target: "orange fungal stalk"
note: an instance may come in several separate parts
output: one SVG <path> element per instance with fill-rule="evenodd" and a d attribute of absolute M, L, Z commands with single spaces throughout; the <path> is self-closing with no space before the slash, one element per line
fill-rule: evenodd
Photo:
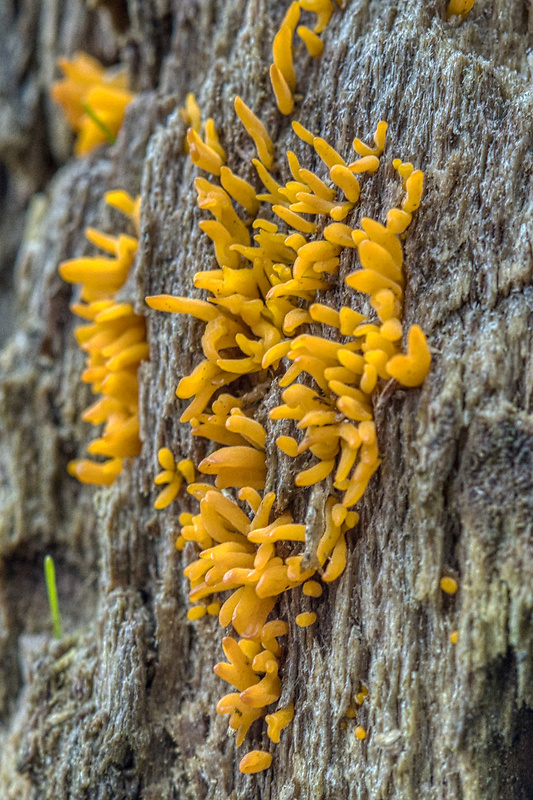
<path fill-rule="evenodd" d="M 100 144 L 114 142 L 122 124 L 126 108 L 135 96 L 129 91 L 127 77 L 124 71 L 107 70 L 95 59 L 83 52 L 79 52 L 71 59 L 62 58 L 57 61 L 65 77 L 51 86 L 51 97 L 61 105 L 68 123 L 78 135 L 74 152 L 79 156 L 87 154 Z"/>
<path fill-rule="evenodd" d="M 189 401 L 180 421 L 190 422 L 193 434 L 217 445 L 198 463 L 199 472 L 214 478 L 214 484 L 189 482 L 188 491 L 199 503 L 198 514 L 182 513 L 178 550 L 192 542 L 198 555 L 183 571 L 190 584 L 190 620 L 217 613 L 221 627 L 232 626 L 238 639 L 230 635 L 222 642 L 227 661 L 215 665 L 215 673 L 235 689 L 219 701 L 216 712 L 227 715 L 239 746 L 255 720 L 265 716 L 271 741 L 276 742 L 293 715 L 293 705 L 271 710 L 281 697 L 279 637 L 288 634 L 287 622 L 270 618 L 282 593 L 301 589 L 309 604 L 322 595 L 322 584 L 336 580 L 347 566 L 347 534 L 360 520 L 355 508 L 380 464 L 373 400 L 391 378 L 406 386 L 420 386 L 428 373 L 431 359 L 425 336 L 416 324 L 405 332 L 402 320 L 405 279 L 401 238 L 421 201 L 424 174 L 408 163 L 393 161 L 405 191 L 399 208 L 389 209 L 384 222 L 362 216 L 359 228 L 345 222 L 360 199 L 361 183 L 379 169 L 386 143 L 387 124 L 379 121 L 371 145 L 353 139 L 353 162 L 295 121 L 292 129 L 323 163 L 320 175 L 302 166 L 294 152 L 286 153 L 291 179 L 282 184 L 271 172 L 275 155 L 271 138 L 255 114 L 237 97 L 235 110 L 254 142 L 259 158 L 252 161 L 264 190 L 259 192 L 227 167 L 214 130 L 203 138 L 191 124 L 188 137 L 192 162 L 215 179 L 196 178 L 198 206 L 209 215 L 199 226 L 213 242 L 216 268 L 197 272 L 193 284 L 204 296 L 178 297 L 164 294 L 145 298 L 151 309 L 194 316 L 205 325 L 201 343 L 204 359 L 177 385 L 176 396 Z M 332 487 L 324 507 L 324 528 L 311 558 L 306 551 L 306 526 L 294 520 L 289 511 L 273 516 L 274 494 L 266 491 L 269 445 L 265 428 L 239 393 L 244 377 L 256 375 L 262 380 L 276 372 L 282 392 L 282 404 L 270 410 L 271 420 L 288 420 L 292 434 L 277 437 L 276 445 L 285 456 L 301 459 L 294 485 L 307 488 L 328 479 Z M 302 10 L 316 13 L 315 32 L 297 30 L 312 51 L 333 9 L 332 0 L 302 0 L 291 4 L 275 41 L 273 70 L 289 107 L 295 86 L 291 42 Z M 346 305 L 337 310 L 322 302 L 316 294 L 335 285 L 342 253 L 356 254 L 361 266 L 344 278 L 347 286 L 368 296 L 372 313 L 368 318 Z M 181 482 L 172 458 L 159 451 L 163 471 L 156 481 L 168 484 L 155 503 L 158 508 L 177 495 Z M 263 770 L 272 762 L 270 754 L 252 750 L 241 761 L 240 770 L 245 773 Z M 316 622 L 317 612 L 307 609 L 295 618 L 302 629 Z M 317 218 L 327 216 L 322 236 L 318 234 Z M 269 212 L 268 217 L 256 217 L 261 207 Z M 401 350 L 406 335 L 407 353 Z"/>
<path fill-rule="evenodd" d="M 139 455 L 141 444 L 139 436 L 137 369 L 141 361 L 147 359 L 149 354 L 144 316 L 136 314 L 131 303 L 116 300 L 115 295 L 125 283 L 137 251 L 137 238 L 128 235 L 110 236 L 93 229 L 86 229 L 87 239 L 106 253 L 105 257 L 84 257 L 63 262 L 58 269 L 64 281 L 81 284 L 80 301 L 71 305 L 72 311 L 89 323 L 76 329 L 75 335 L 79 345 L 86 353 L 86 368 L 82 375 L 82 381 L 91 385 L 92 392 L 101 397 L 83 413 L 82 419 L 96 426 L 104 425 L 102 435 L 90 443 L 87 449 L 90 455 L 103 457 L 108 460 L 78 459 L 69 463 L 68 472 L 86 484 L 110 485 L 121 471 L 124 458 Z M 126 213 L 138 228 L 139 203 L 124 192 L 111 192 L 106 195 L 106 202 Z"/>

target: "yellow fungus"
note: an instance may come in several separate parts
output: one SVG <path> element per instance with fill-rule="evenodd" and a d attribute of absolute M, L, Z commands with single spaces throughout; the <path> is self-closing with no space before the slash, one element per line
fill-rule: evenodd
<path fill-rule="evenodd" d="M 448 18 L 453 15 L 461 16 L 464 19 L 473 7 L 474 0 L 450 0 L 447 11 Z"/>
<path fill-rule="evenodd" d="M 54 83 L 51 88 L 51 97 L 61 105 L 69 124 L 78 135 L 75 147 L 76 155 L 85 155 L 99 145 L 105 143 L 113 143 L 120 129 L 126 109 L 135 96 L 128 89 L 128 81 L 124 71 L 116 72 L 105 70 L 99 62 L 85 53 L 79 52 L 71 59 L 58 59 L 58 65 L 66 78 Z"/>
<path fill-rule="evenodd" d="M 296 89 L 296 80 L 293 63 L 292 54 L 292 47 L 293 31 L 290 26 L 283 23 L 279 30 L 274 37 L 272 48 L 273 60 L 275 66 L 279 71 L 291 92 L 294 93 Z"/>
<path fill-rule="evenodd" d="M 297 33 L 304 43 L 310 56 L 317 58 L 321 56 L 323 51 L 324 46 L 323 42 L 315 33 L 305 26 L 299 26 L 297 29 Z"/>
<path fill-rule="evenodd" d="M 316 224 L 307 220 L 284 206 L 280 205 L 273 205 L 272 209 L 274 213 L 291 227 L 304 233 L 314 233 L 316 230 Z"/>
<path fill-rule="evenodd" d="M 260 160 L 264 164 L 267 169 L 271 169 L 274 162 L 274 146 L 270 137 L 263 124 L 240 97 L 236 97 L 234 105 L 236 113 L 244 126 L 246 130 L 253 140 Z"/>
<path fill-rule="evenodd" d="M 342 247 L 355 247 L 356 245 L 352 237 L 353 229 L 347 225 L 340 223 L 332 223 L 324 228 L 324 235 L 327 241 Z"/>
<path fill-rule="evenodd" d="M 431 363 L 431 356 L 426 338 L 421 328 L 417 325 L 412 325 L 408 332 L 407 351 L 407 355 L 395 355 L 388 361 L 386 367 L 389 375 L 397 380 L 404 385 L 410 387 L 420 386 L 424 381 L 429 371 Z"/>
<path fill-rule="evenodd" d="M 295 620 L 296 624 L 300 627 L 307 627 L 311 625 L 316 621 L 317 617 L 316 613 L 312 612 L 306 612 L 300 614 L 296 616 Z"/>
<path fill-rule="evenodd" d="M 459 638 L 459 634 L 457 630 L 454 630 L 450 635 L 450 642 L 453 644 L 457 644 Z"/>
<path fill-rule="evenodd" d="M 313 485 L 325 479 L 333 470 L 335 463 L 334 459 L 322 461 L 307 469 L 298 473 L 295 478 L 295 485 L 300 487 Z"/>
<path fill-rule="evenodd" d="M 299 4 L 302 9 L 313 12 L 317 15 L 317 18 L 315 28 L 315 33 L 321 33 L 327 25 L 329 21 L 334 8 L 332 0 L 299 0 Z"/>
<path fill-rule="evenodd" d="M 365 699 L 368 695 L 368 688 L 363 684 L 361 684 L 361 691 L 356 694 L 355 698 L 358 705 L 362 705 Z"/>
<path fill-rule="evenodd" d="M 292 457 L 296 457 L 298 453 L 298 445 L 297 441 L 293 438 L 288 436 L 281 436 L 276 439 L 276 444 L 279 449 L 284 453 Z"/>
<path fill-rule="evenodd" d="M 198 132 L 200 131 L 201 125 L 201 111 L 196 101 L 194 93 L 187 93 L 185 101 L 185 106 L 179 109 L 180 115 L 187 128 L 192 128 Z"/>
<path fill-rule="evenodd" d="M 122 235 L 112 237 L 89 228 L 87 237 L 97 246 L 101 246 L 111 257 L 82 258 L 64 262 L 59 267 L 60 275 L 69 282 L 82 282 L 81 299 L 86 302 L 73 304 L 73 311 L 91 323 L 76 329 L 75 336 L 81 348 L 87 353 L 86 368 L 82 375 L 82 381 L 91 384 L 93 392 L 104 396 L 84 412 L 81 418 L 94 425 L 105 424 L 102 434 L 87 446 L 88 454 L 104 456 L 111 460 L 102 464 L 85 459 L 74 460 L 69 466 L 69 473 L 85 483 L 110 485 L 122 468 L 122 458 L 138 455 L 141 445 L 139 437 L 137 368 L 142 360 L 148 358 L 148 346 L 145 340 L 146 331 L 144 318 L 135 314 L 130 303 L 114 301 L 114 295 L 125 283 L 137 250 L 137 239 Z M 111 192 L 106 195 L 106 200 L 127 214 L 137 227 L 139 203 L 124 192 Z"/>
<path fill-rule="evenodd" d="M 337 164 L 331 168 L 330 173 L 331 180 L 342 190 L 349 201 L 355 203 L 358 201 L 360 194 L 360 187 L 359 183 L 352 173 L 347 167 Z"/>
<path fill-rule="evenodd" d="M 241 760 L 239 766 L 240 772 L 244 774 L 251 774 L 259 772 L 269 768 L 272 762 L 272 755 L 263 751 L 255 750 L 246 754 Z"/>
<path fill-rule="evenodd" d="M 169 295 L 146 296 L 145 301 L 150 308 L 157 310 L 175 313 L 185 313 L 207 322 L 216 319 L 220 313 L 215 307 L 204 301 L 187 298 L 182 298 Z"/>
<path fill-rule="evenodd" d="M 207 611 L 206 606 L 192 606 L 187 613 L 187 617 L 190 621 L 194 621 L 198 620 L 202 618 L 206 615 Z"/>
<path fill-rule="evenodd" d="M 217 391 L 243 376 L 278 367 L 286 357 L 291 364 L 279 377 L 283 403 L 269 412 L 270 419 L 291 421 L 296 436 L 278 436 L 276 447 L 292 458 L 307 452 L 309 460 L 295 478 L 295 486 L 310 486 L 331 476 L 332 489 L 325 505 L 325 527 L 316 551 L 323 582 L 335 581 L 347 566 L 346 534 L 360 519 L 354 509 L 380 463 L 371 396 L 390 376 L 388 365 L 400 357 L 412 360 L 402 366 L 405 376 L 419 367 L 419 341 L 402 357 L 399 344 L 402 335 L 403 255 L 399 235 L 408 227 L 421 196 L 422 180 L 411 164 L 395 163 L 405 191 L 402 208 L 389 210 L 386 225 L 362 216 L 360 231 L 341 223 L 359 198 L 359 183 L 354 174 L 376 171 L 385 142 L 386 124 L 380 122 L 374 137 L 375 147 L 353 143 L 360 158 L 349 166 L 329 144 L 294 122 L 293 131 L 316 151 L 329 170 L 333 188 L 301 164 L 293 152 L 287 154 L 292 179 L 283 186 L 269 172 L 273 162 L 273 145 L 260 122 L 238 98 L 235 107 L 255 143 L 260 160 L 252 160 L 266 193 L 258 194 L 227 167 L 220 166 L 220 185 L 197 178 L 198 205 L 214 218 L 202 221 L 201 228 L 212 241 L 219 268 L 196 273 L 193 285 L 210 293 L 207 301 L 158 295 L 147 300 L 152 308 L 195 316 L 206 324 L 201 343 L 205 359 L 179 382 L 177 397 L 193 399 L 181 419 L 192 423 L 192 435 L 206 438 L 220 446 L 200 461 L 199 471 L 215 476 L 216 486 L 191 482 L 187 491 L 200 501 L 200 512 L 180 515 L 179 549 L 193 542 L 201 552 L 183 571 L 190 583 L 190 600 L 203 610 L 193 614 L 218 614 L 220 625 L 231 625 L 242 640 L 223 645 L 229 662 L 216 665 L 215 672 L 239 691 L 221 698 L 216 711 L 227 715 L 239 746 L 253 721 L 266 714 L 266 706 L 280 698 L 280 645 L 276 639 L 289 631 L 284 620 L 267 620 L 281 594 L 302 585 L 304 596 L 318 597 L 323 593 L 314 568 L 302 567 L 306 528 L 287 511 L 270 518 L 275 498 L 271 492 L 262 496 L 267 478 L 265 429 L 239 398 Z M 287 113 L 293 108 L 295 79 L 292 61 L 292 40 L 301 8 L 325 19 L 332 9 L 331 0 L 304 0 L 291 4 L 276 38 L 272 73 Z M 317 301 L 316 291 L 332 288 L 328 276 L 337 274 L 341 249 L 356 246 L 363 268 L 346 279 L 347 285 L 367 294 L 378 319 L 371 322 L 347 306 L 337 310 Z M 137 331 L 120 332 L 118 338 L 104 344 L 112 358 L 126 351 L 116 364 L 125 373 L 130 350 L 143 341 Z M 252 221 L 252 233 L 235 212 L 231 200 L 241 204 L 253 218 L 263 202 L 271 204 L 277 217 L 296 232 L 283 233 L 281 225 L 260 217 Z M 194 466 L 182 469 L 164 456 L 163 470 L 155 479 L 170 492 L 175 480 L 194 481 Z M 207 126 L 203 144 L 223 161 L 212 122 Z M 279 740 L 279 722 L 287 708 L 266 717 L 272 741 Z M 333 222 L 325 226 L 323 237 L 316 237 L 317 224 L 302 215 L 327 214 Z M 221 491 L 237 487 L 239 501 L 247 504 L 247 513 Z M 297 625 L 309 625 L 317 618 L 313 611 L 297 615 Z M 303 372 L 316 382 L 315 390 L 296 381 Z M 96 347 L 92 331 L 81 336 L 83 347 Z M 302 37 L 318 47 L 322 44 L 307 28 Z M 292 337 L 301 325 L 311 325 L 311 332 Z M 100 381 L 100 365 L 95 363 L 90 374 Z M 221 606 L 216 598 L 220 592 L 229 592 Z M 340 188 L 347 200 L 337 200 L 335 187 Z M 317 325 L 325 326 L 325 335 L 317 335 Z M 113 244 L 100 238 L 104 249 Z"/>
<path fill-rule="evenodd" d="M 366 730 L 361 726 L 357 726 L 354 731 L 356 738 L 362 741 L 366 738 Z"/>
<path fill-rule="evenodd" d="M 198 133 L 191 127 L 187 133 L 187 142 L 191 159 L 196 166 L 214 175 L 219 176 L 223 161 L 218 153 L 202 141 Z"/>
<path fill-rule="evenodd" d="M 453 578 L 449 576 L 446 576 L 440 579 L 440 586 L 442 590 L 447 594 L 451 595 L 455 594 L 458 590 L 459 586 L 457 581 Z"/>
<path fill-rule="evenodd" d="M 406 196 L 402 202 L 402 209 L 405 213 L 410 214 L 419 208 L 420 203 L 423 190 L 423 172 L 420 170 L 416 170 L 407 178 L 405 187 L 406 189 Z"/>
<path fill-rule="evenodd" d="M 307 580 L 303 585 L 303 594 L 307 596 L 316 598 L 321 596 L 323 592 L 321 585 L 317 581 L 311 580 Z"/>
<path fill-rule="evenodd" d="M 314 135 L 307 130 L 303 125 L 297 121 L 293 121 L 291 124 L 294 131 L 298 137 L 308 144 L 313 145 Z"/>
<path fill-rule="evenodd" d="M 369 395 L 373 392 L 376 386 L 378 377 L 377 370 L 374 365 L 367 363 L 364 367 L 360 382 L 360 387 L 363 392 Z"/>
<path fill-rule="evenodd" d="M 394 208 L 389 210 L 387 214 L 387 230 L 394 234 L 402 234 L 410 224 L 412 220 L 412 215 L 401 209 Z"/>
<path fill-rule="evenodd" d="M 383 121 L 378 123 L 374 137 L 375 148 L 372 148 L 363 143 L 360 139 L 356 138 L 354 139 L 353 144 L 354 150 L 362 157 L 368 157 L 370 156 L 379 157 L 382 153 L 384 149 L 386 140 L 387 123 Z"/>
<path fill-rule="evenodd" d="M 225 163 L 226 157 L 226 153 L 220 142 L 218 134 L 215 127 L 214 120 L 211 118 L 207 118 L 205 125 L 205 144 L 220 157 L 222 163 Z"/>
<path fill-rule="evenodd" d="M 268 737 L 275 743 L 279 743 L 282 730 L 292 721 L 294 714 L 294 707 L 292 703 L 289 706 L 266 716 L 265 719 L 268 727 L 267 732 Z"/>
<path fill-rule="evenodd" d="M 287 115 L 292 113 L 294 106 L 294 99 L 290 89 L 281 72 L 275 64 L 272 64 L 270 68 L 270 77 L 273 90 L 275 95 L 278 108 L 282 114 Z"/>
<path fill-rule="evenodd" d="M 356 713 L 357 713 L 355 709 L 351 707 L 349 707 L 346 712 L 346 717 L 350 719 L 352 719 L 356 717 Z"/>

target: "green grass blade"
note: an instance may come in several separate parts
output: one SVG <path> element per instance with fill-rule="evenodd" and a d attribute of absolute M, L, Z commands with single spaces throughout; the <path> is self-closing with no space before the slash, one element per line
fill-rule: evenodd
<path fill-rule="evenodd" d="M 102 131 L 106 137 L 110 144 L 115 144 L 116 138 L 111 131 L 99 117 L 88 103 L 84 103 L 83 107 L 85 111 L 90 118 Z"/>
<path fill-rule="evenodd" d="M 44 559 L 44 565 L 45 579 L 47 590 L 51 616 L 53 625 L 54 635 L 57 639 L 61 639 L 62 634 L 61 629 L 61 620 L 59 608 L 54 562 L 51 556 L 47 555 Z"/>

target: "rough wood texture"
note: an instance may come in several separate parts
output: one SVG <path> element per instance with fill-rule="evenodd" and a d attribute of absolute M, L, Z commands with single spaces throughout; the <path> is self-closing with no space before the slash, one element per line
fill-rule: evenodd
<path fill-rule="evenodd" d="M 261 115 L 277 144 L 279 159 L 290 146 L 312 167 L 313 162 L 274 108 L 266 76 L 272 38 L 287 5 L 279 0 L 119 0 L 93 3 L 25 0 L 1 5 L 0 182 L 8 188 L 0 207 L 2 231 L 11 230 L 32 192 L 45 188 L 31 203 L 16 269 L 16 322 L 0 356 L 0 796 L 7 800 L 169 798 L 308 800 L 430 800 L 526 800 L 533 795 L 530 751 L 533 744 L 533 498 L 532 337 L 533 201 L 531 57 L 533 14 L 524 0 L 478 0 L 465 23 L 445 22 L 445 0 L 349 0 L 345 12 L 336 11 L 326 33 L 324 58 L 314 63 L 299 50 L 296 69 L 303 98 L 296 117 L 346 154 L 355 135 L 367 138 L 382 117 L 390 123 L 387 155 L 409 159 L 426 171 L 426 196 L 404 243 L 408 284 L 405 319 L 423 326 L 435 351 L 431 374 L 421 390 L 396 392 L 379 408 L 379 440 L 385 461 L 361 504 L 361 523 L 350 536 L 348 569 L 313 605 L 319 620 L 309 631 L 296 628 L 293 617 L 311 601 L 293 596 L 280 607 L 292 626 L 285 653 L 282 700 L 295 701 L 296 717 L 274 750 L 273 768 L 258 776 L 242 777 L 226 722 L 213 711 L 223 688 L 211 669 L 220 656 L 221 633 L 213 619 L 187 624 L 187 591 L 174 541 L 187 498 L 156 515 L 152 483 L 159 446 L 198 458 L 203 449 L 180 424 L 174 389 L 179 377 L 197 363 L 200 326 L 182 317 L 149 314 L 151 361 L 142 368 L 142 455 L 130 464 L 111 489 L 96 492 L 67 478 L 65 464 L 85 447 L 90 432 L 78 419 L 89 398 L 79 381 L 83 358 L 74 345 L 68 288 L 56 274 L 59 260 L 90 251 L 82 232 L 87 223 L 113 231 L 123 222 L 101 200 L 106 189 L 142 190 L 142 227 L 139 255 L 129 289 L 141 310 L 146 293 L 190 293 L 193 273 L 212 264 L 212 251 L 198 229 L 192 168 L 182 151 L 184 127 L 177 110 L 190 89 L 217 124 L 232 167 L 251 179 L 251 143 L 235 121 L 231 100 L 238 93 Z M 143 94 L 130 107 L 117 144 L 76 162 L 70 158 L 48 184 L 54 164 L 66 160 L 68 137 L 47 96 L 55 56 L 82 47 L 111 62 L 119 52 Z M 386 210 L 401 194 L 391 168 L 367 182 L 354 220 Z M 41 559 L 50 551 L 55 557 L 66 637 L 59 643 L 51 641 Z M 268 482 L 304 519 L 308 497 L 290 490 L 292 465 L 273 451 Z M 345 712 L 363 681 L 370 693 L 357 720 L 368 729 L 366 742 L 357 741 Z M 359 302 L 339 278 L 326 298 L 335 304 Z M 442 573 L 457 575 L 461 591 L 451 599 L 438 588 Z M 256 413 L 264 420 L 277 392 L 275 382 Z M 250 745 L 267 745 L 263 725 L 256 726 Z M 344 254 L 340 278 L 353 268 L 353 254 Z M 454 647 L 448 637 L 457 627 L 460 641 Z"/>

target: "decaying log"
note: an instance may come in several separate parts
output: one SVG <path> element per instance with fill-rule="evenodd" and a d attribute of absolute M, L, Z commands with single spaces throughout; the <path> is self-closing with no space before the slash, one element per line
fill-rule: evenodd
<path fill-rule="evenodd" d="M 232 100 L 238 93 L 262 118 L 274 139 L 283 178 L 285 150 L 294 148 L 308 167 L 317 166 L 274 106 L 267 75 L 272 38 L 287 5 L 279 0 L 109 0 L 101 3 L 13 0 L 0 8 L 0 120 L 2 275 L 8 276 L 23 213 L 29 203 L 10 296 L 0 355 L 0 796 L 6 800 L 172 798 L 305 800 L 526 799 L 533 796 L 533 421 L 532 412 L 533 250 L 532 76 L 533 14 L 525 0 L 477 0 L 466 21 L 447 20 L 445 0 L 350 0 L 335 14 L 324 36 L 324 56 L 314 61 L 298 48 L 297 73 L 302 97 L 295 116 L 346 154 L 355 135 L 368 140 L 380 118 L 389 121 L 387 156 L 410 160 L 426 174 L 424 199 L 404 244 L 407 277 L 406 322 L 421 324 L 434 351 L 431 373 L 421 390 L 396 390 L 380 404 L 378 422 L 383 464 L 360 505 L 361 522 L 350 536 L 348 568 L 314 605 L 319 620 L 305 631 L 293 624 L 308 598 L 282 599 L 280 613 L 291 623 L 283 663 L 283 702 L 295 702 L 295 719 L 275 748 L 271 770 L 242 777 L 226 721 L 214 712 L 222 685 L 211 669 L 220 658 L 221 631 L 211 617 L 191 625 L 181 555 L 174 550 L 180 512 L 195 507 L 186 496 L 161 513 L 152 508 L 159 446 L 198 461 L 205 449 L 179 421 L 178 379 L 199 361 L 200 324 L 178 315 L 148 314 L 151 358 L 141 371 L 142 450 L 108 490 L 79 485 L 65 473 L 68 460 L 83 452 L 91 433 L 79 418 L 90 397 L 79 379 L 83 361 L 72 336 L 71 289 L 56 274 L 59 261 L 92 251 L 82 235 L 86 224 L 118 231 L 124 220 L 104 205 L 103 194 L 114 187 L 142 194 L 141 247 L 127 291 L 142 311 L 148 293 L 190 294 L 193 274 L 213 263 L 212 247 L 199 230 L 192 167 L 183 150 L 185 126 L 177 110 L 193 90 L 206 116 L 213 115 L 232 168 L 253 181 L 252 144 L 235 117 Z M 139 95 L 129 108 L 117 143 L 80 160 L 69 157 L 70 136 L 47 94 L 57 57 L 80 47 L 109 62 L 126 62 Z M 391 166 L 366 183 L 353 224 L 363 215 L 380 217 L 401 195 Z M 268 482 L 303 521 L 310 496 L 291 488 L 294 464 L 272 448 Z M 52 641 L 42 569 L 46 552 L 55 558 L 65 637 Z M 355 264 L 352 251 L 342 255 L 340 276 L 325 301 L 366 309 L 342 280 Z M 274 380 L 256 409 L 272 443 L 282 430 L 266 416 L 280 392 Z M 368 732 L 362 743 L 345 712 L 363 683 L 370 691 L 356 719 Z M 461 588 L 452 598 L 438 587 L 442 574 L 455 575 Z M 268 745 L 260 723 L 248 740 L 253 747 Z"/>

